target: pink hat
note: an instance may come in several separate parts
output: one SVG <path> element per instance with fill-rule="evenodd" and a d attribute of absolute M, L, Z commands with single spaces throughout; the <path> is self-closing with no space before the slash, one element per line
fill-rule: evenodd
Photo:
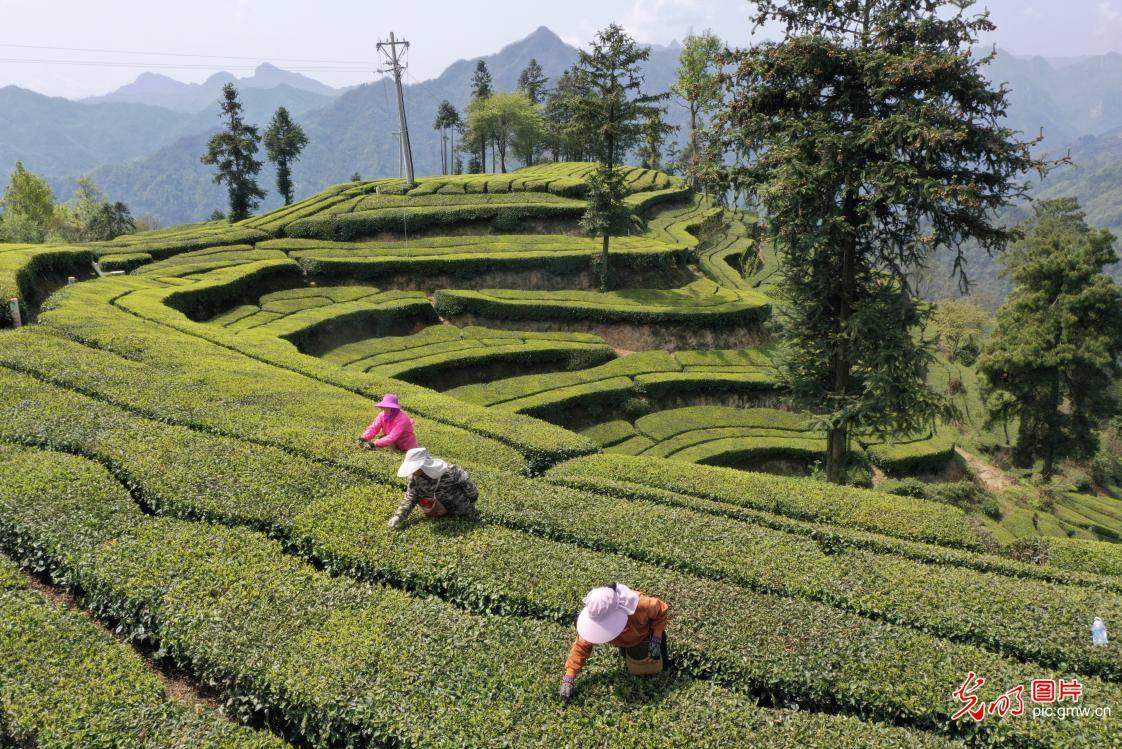
<path fill-rule="evenodd" d="M 400 410 L 401 408 L 396 394 L 391 393 L 387 393 L 380 402 L 375 405 L 379 408 L 394 409 Z"/>
<path fill-rule="evenodd" d="M 590 591 L 584 599 L 585 606 L 578 617 L 576 626 L 579 634 L 582 638 L 594 644 L 601 644 L 611 641 L 621 634 L 626 627 L 628 618 L 637 609 L 639 594 L 619 582 L 611 586 L 596 588 Z"/>

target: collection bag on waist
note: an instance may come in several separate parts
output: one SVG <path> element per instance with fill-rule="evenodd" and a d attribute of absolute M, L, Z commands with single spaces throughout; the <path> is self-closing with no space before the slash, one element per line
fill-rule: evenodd
<path fill-rule="evenodd" d="M 443 517 L 449 513 L 441 502 L 436 497 L 431 498 L 423 498 L 419 500 L 419 505 L 423 513 L 426 517 L 433 518 Z"/>
<path fill-rule="evenodd" d="M 651 675 L 659 673 L 663 670 L 663 658 L 649 658 L 649 640 L 638 645 L 626 648 L 622 648 L 629 672 L 634 675 Z"/>

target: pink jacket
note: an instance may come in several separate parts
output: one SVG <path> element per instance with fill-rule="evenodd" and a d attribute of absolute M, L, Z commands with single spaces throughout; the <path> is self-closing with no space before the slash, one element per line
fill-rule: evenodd
<path fill-rule="evenodd" d="M 393 447 L 399 450 L 404 451 L 417 447 L 418 443 L 414 434 L 414 425 L 412 419 L 403 411 L 381 412 L 369 426 L 362 435 L 362 440 L 369 441 L 375 438 L 379 433 L 385 433 L 382 438 L 374 440 L 375 447 Z"/>

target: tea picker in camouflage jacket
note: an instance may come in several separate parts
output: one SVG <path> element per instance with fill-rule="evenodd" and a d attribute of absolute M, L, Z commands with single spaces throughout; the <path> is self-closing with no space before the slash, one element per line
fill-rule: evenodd
<path fill-rule="evenodd" d="M 408 480 L 408 485 L 404 499 L 388 523 L 390 528 L 399 528 L 415 507 L 419 505 L 426 517 L 440 517 L 446 515 L 478 520 L 479 514 L 475 505 L 478 495 L 478 489 L 462 468 L 433 457 L 426 448 L 418 447 L 408 451 L 397 475 Z"/>

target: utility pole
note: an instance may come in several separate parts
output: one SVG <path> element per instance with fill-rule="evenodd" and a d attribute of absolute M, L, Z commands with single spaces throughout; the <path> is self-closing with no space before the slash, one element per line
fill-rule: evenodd
<path fill-rule="evenodd" d="M 401 77 L 402 72 L 405 68 L 402 57 L 397 48 L 401 47 L 403 52 L 408 49 L 409 43 L 404 40 L 396 40 L 392 31 L 387 42 L 378 42 L 376 46 L 379 52 L 385 55 L 388 64 L 380 72 L 392 72 L 395 80 L 401 133 L 400 140 L 400 149 L 405 161 L 407 185 L 411 186 L 415 185 L 411 150 L 407 126 Z"/>

